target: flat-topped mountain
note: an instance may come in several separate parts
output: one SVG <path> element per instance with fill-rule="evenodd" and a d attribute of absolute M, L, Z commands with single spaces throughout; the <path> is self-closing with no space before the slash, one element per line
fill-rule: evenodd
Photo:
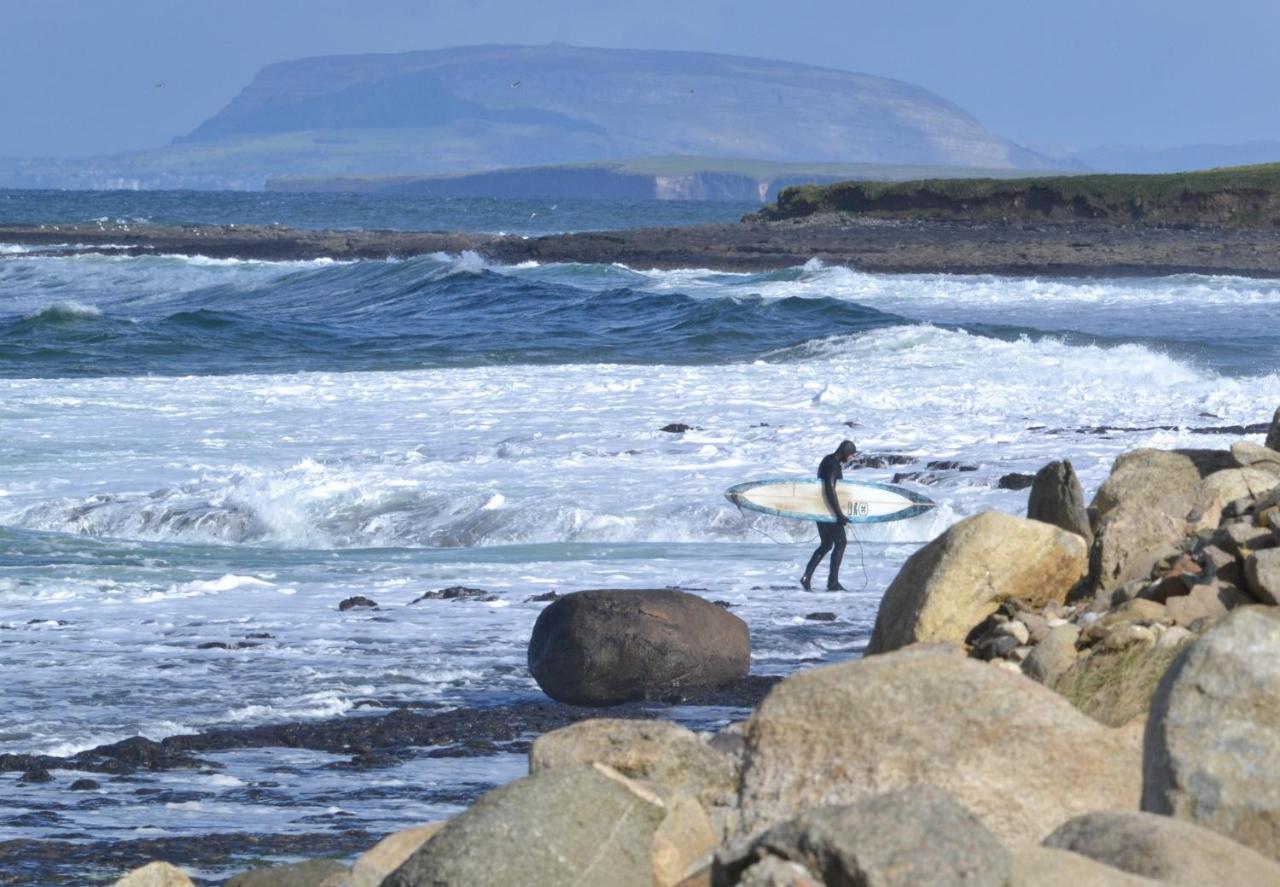
<path fill-rule="evenodd" d="M 275 64 L 263 69 L 229 105 L 180 141 L 186 144 L 310 131 L 386 147 L 388 139 L 414 146 L 412 171 L 425 173 L 667 155 L 752 158 L 781 161 L 876 162 L 959 166 L 1044 168 L 1045 159 L 992 133 L 954 104 L 922 88 L 896 80 L 800 64 L 705 53 L 584 48 L 557 44 L 548 46 L 478 46 L 396 54 L 319 57 Z M 371 155 L 360 172 L 400 171 L 403 160 Z"/>

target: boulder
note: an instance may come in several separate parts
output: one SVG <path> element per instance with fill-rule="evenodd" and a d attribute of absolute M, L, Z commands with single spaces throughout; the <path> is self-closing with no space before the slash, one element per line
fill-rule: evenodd
<path fill-rule="evenodd" d="M 1014 848 L 1011 853 L 1011 873 L 1009 887 L 1155 887 L 1162 882 L 1131 874 L 1081 855 L 1059 849 L 1035 845 Z"/>
<path fill-rule="evenodd" d="M 459 887 L 482 884 L 492 887 L 521 887 L 532 884 L 581 884 L 606 883 L 623 887 L 669 887 L 679 882 L 694 864 L 715 847 L 715 836 L 696 802 L 686 796 L 663 796 L 646 784 L 631 780 L 600 764 L 592 766 L 541 771 L 489 792 L 449 822 L 382 882 L 385 887 Z"/>
<path fill-rule="evenodd" d="M 1231 449 L 1232 456 L 1240 467 L 1252 467 L 1260 469 L 1280 478 L 1280 452 L 1251 442 L 1242 440 L 1232 444 Z"/>
<path fill-rule="evenodd" d="M 738 887 L 823 887 L 823 880 L 798 863 L 783 860 L 775 856 L 768 856 L 745 871 L 736 883 Z M 708 879 L 708 885 L 713 883 Z"/>
<path fill-rule="evenodd" d="M 1277 408 L 1265 438 L 1265 446 L 1270 449 L 1280 451 L 1280 408 Z"/>
<path fill-rule="evenodd" d="M 1273 607 L 1243 607 L 1221 620 L 1179 656 L 1156 690 L 1144 740 L 1142 810 L 1186 820 L 1211 829 L 1274 858 L 1280 857 L 1280 722 L 1280 614 Z"/>
<path fill-rule="evenodd" d="M 1076 626 L 1068 623 L 1050 629 L 1044 639 L 1034 647 L 1022 666 L 1024 673 L 1038 682 L 1050 687 L 1077 662 L 1076 643 L 1080 633 Z"/>
<path fill-rule="evenodd" d="M 630 778 L 653 783 L 673 793 L 689 795 L 699 801 L 723 837 L 736 825 L 736 806 L 739 776 L 737 759 L 714 748 L 697 734 L 672 722 L 651 720 L 595 719 L 584 721 L 544 734 L 535 741 L 529 755 L 531 773 L 601 763 Z"/>
<path fill-rule="evenodd" d="M 1092 541 L 1093 535 L 1084 501 L 1083 490 L 1070 460 L 1049 462 L 1038 471 L 1032 484 L 1028 502 L 1027 518 L 1050 524 L 1082 536 L 1089 545 Z"/>
<path fill-rule="evenodd" d="M 1015 597 L 1035 608 L 1052 601 L 1061 602 L 1085 573 L 1086 547 L 1082 537 L 1052 525 L 988 511 L 960 521 L 909 558 L 881 600 L 868 653 L 882 653 L 922 641 L 963 642 L 972 629 L 997 610 L 1004 601 Z"/>
<path fill-rule="evenodd" d="M 235 876 L 225 882 L 224 887 L 317 887 L 328 878 L 347 872 L 346 866 L 333 859 L 313 859 L 296 863 L 277 866 L 258 868 Z"/>
<path fill-rule="evenodd" d="M 1044 845 L 1083 855 L 1120 870 L 1166 883 L 1202 887 L 1264 887 L 1280 887 L 1280 865 L 1251 850 L 1206 829 L 1168 817 L 1130 811 L 1089 813 L 1064 823 L 1045 840 Z"/>
<path fill-rule="evenodd" d="M 1256 466 L 1233 468 L 1215 472 L 1202 480 L 1200 486 L 1201 491 L 1217 493 L 1223 503 L 1244 499 L 1258 499 L 1270 492 L 1280 481 L 1276 473 Z"/>
<path fill-rule="evenodd" d="M 113 887 L 194 887 L 193 883 L 185 873 L 167 862 L 155 861 L 129 872 L 114 882 Z"/>
<path fill-rule="evenodd" d="M 716 688 L 744 679 L 749 669 L 750 647 L 747 625 L 740 618 L 695 595 L 675 590 L 593 590 L 567 594 L 547 606 L 537 618 L 528 649 L 528 667 L 541 688 L 551 697 L 564 703 L 599 706 L 660 695 Z"/>
<path fill-rule="evenodd" d="M 1089 557 L 1089 587 L 1105 595 L 1132 580 L 1148 579 L 1162 558 L 1187 537 L 1207 528 L 1217 526 L 1221 516 L 1222 500 L 1214 491 L 1192 489 L 1188 491 L 1172 493 L 1153 502 L 1123 503 L 1109 510 L 1098 522 Z"/>
<path fill-rule="evenodd" d="M 773 826 L 743 850 L 717 853 L 712 884 L 727 886 L 737 884 L 742 873 L 770 856 L 798 863 L 811 872 L 821 873 L 826 884 L 867 885 L 913 887 L 924 883 L 938 887 L 1007 887 L 1010 863 L 1008 852 L 985 826 L 948 793 L 931 785 L 918 785 L 862 799 L 852 805 L 811 809 L 786 822 Z"/>
<path fill-rule="evenodd" d="M 396 869 L 423 844 L 437 833 L 446 823 L 441 821 L 413 827 L 396 832 L 386 837 L 355 860 L 349 873 L 336 881 L 335 887 L 379 887 L 387 876 Z"/>
<path fill-rule="evenodd" d="M 1110 729 L 1081 714 L 1059 695 L 1022 675 L 968 659 L 957 647 L 920 645 L 887 654 L 801 672 L 778 684 L 748 721 L 741 798 L 745 832 L 755 834 L 812 806 L 852 804 L 868 796 L 928 782 L 948 791 L 1003 841 L 1036 842 L 1063 820 L 1093 809 L 1136 807 L 1139 794 L 1140 745 L 1135 733 Z"/>
<path fill-rule="evenodd" d="M 1250 520 L 1235 520 L 1223 524 L 1213 535 L 1211 541 L 1212 545 L 1221 549 L 1235 557 L 1245 559 L 1251 551 L 1275 547 L 1275 538 L 1271 530 L 1265 527 L 1256 526 Z"/>
<path fill-rule="evenodd" d="M 1251 553 L 1246 557 L 1244 572 L 1246 586 L 1253 597 L 1261 603 L 1274 606 L 1280 604 L 1280 549 L 1273 548 Z"/>
<path fill-rule="evenodd" d="M 1216 579 L 1211 582 L 1195 585 L 1187 595 L 1169 598 L 1165 606 L 1172 621 L 1176 626 L 1191 627 L 1202 620 L 1215 621 L 1226 615 L 1228 611 L 1240 606 L 1254 603 L 1253 598 L 1233 585 Z"/>
<path fill-rule="evenodd" d="M 1169 497 L 1190 497 L 1202 478 L 1218 470 L 1236 466 L 1229 452 L 1212 450 L 1185 450 L 1167 451 L 1143 448 L 1126 452 L 1117 458 L 1107 479 L 1095 494 L 1091 507 L 1095 515 L 1094 530 L 1109 512 L 1123 504 L 1139 508 L 1154 508 Z"/>

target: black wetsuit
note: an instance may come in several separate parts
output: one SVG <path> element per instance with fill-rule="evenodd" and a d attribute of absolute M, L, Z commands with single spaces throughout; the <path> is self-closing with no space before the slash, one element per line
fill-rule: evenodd
<path fill-rule="evenodd" d="M 844 525 L 849 521 L 840 509 L 835 487 L 837 481 L 843 478 L 842 460 L 836 452 L 824 457 L 820 463 L 817 476 L 822 482 L 823 498 L 833 515 L 838 517 L 837 523 L 817 522 L 820 544 L 811 557 L 806 567 L 803 583 L 807 589 L 817 567 L 827 553 L 831 553 L 828 581 L 828 589 L 839 589 L 839 571 L 847 542 Z"/>

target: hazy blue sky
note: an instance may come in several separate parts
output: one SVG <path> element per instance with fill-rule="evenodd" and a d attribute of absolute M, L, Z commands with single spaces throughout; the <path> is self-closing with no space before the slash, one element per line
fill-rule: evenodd
<path fill-rule="evenodd" d="M 998 133 L 1034 147 L 1091 146 L 1105 143 L 1156 146 L 1280 139 L 1280 0 L 875 0 L 417 0 L 0 0 L 0 156 L 89 154 L 161 145 L 222 108 L 265 63 L 312 55 L 415 50 L 476 43 L 544 43 L 557 40 L 583 45 L 704 50 L 788 59 L 903 79 L 929 88 L 961 105 Z"/>

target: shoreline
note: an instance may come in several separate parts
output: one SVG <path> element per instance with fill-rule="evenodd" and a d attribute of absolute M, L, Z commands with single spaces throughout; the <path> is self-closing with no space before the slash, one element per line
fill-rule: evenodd
<path fill-rule="evenodd" d="M 41 252 L 46 255 L 199 255 L 211 258 L 271 261 L 384 259 L 472 251 L 488 260 L 506 264 L 534 261 L 544 263 L 622 264 L 633 268 L 666 270 L 696 268 L 735 273 L 767 272 L 797 266 L 813 260 L 875 274 L 990 274 L 1019 277 L 1124 277 L 1193 274 L 1280 278 L 1280 231 L 1129 225 L 1102 222 L 1006 223 L 939 221 L 890 221 L 827 215 L 782 221 L 568 233 L 530 237 L 500 234 L 374 230 L 315 230 L 270 226 L 202 225 L 180 227 L 82 224 L 72 225 L 0 226 L 0 243 L 60 248 Z"/>

